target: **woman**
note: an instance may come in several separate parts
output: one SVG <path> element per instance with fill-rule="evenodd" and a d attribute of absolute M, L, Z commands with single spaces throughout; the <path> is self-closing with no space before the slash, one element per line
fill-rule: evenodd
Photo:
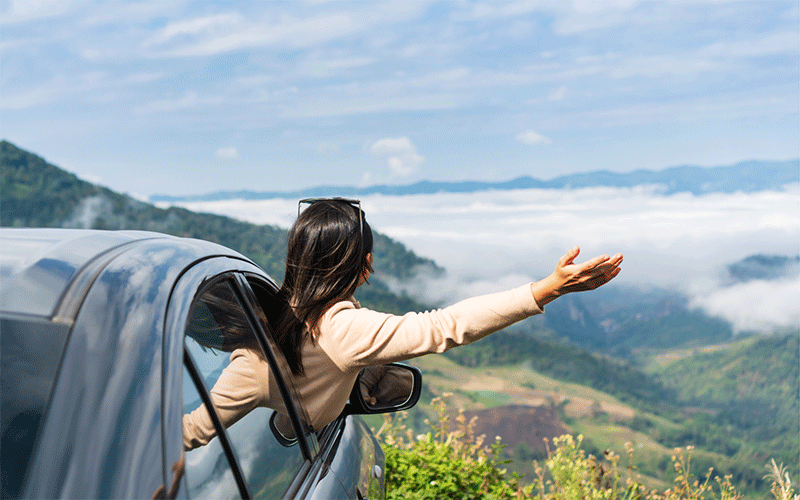
<path fill-rule="evenodd" d="M 293 383 L 315 429 L 320 429 L 337 417 L 344 407 L 359 371 L 363 368 L 445 351 L 452 347 L 467 344 L 533 315 L 542 313 L 546 304 L 566 293 L 595 289 L 619 274 L 622 255 L 596 257 L 582 264 L 574 264 L 580 248 L 575 247 L 560 259 L 554 272 L 543 280 L 506 291 L 467 299 L 445 309 L 397 316 L 361 308 L 352 295 L 365 282 L 373 271 L 372 232 L 357 201 L 336 198 L 305 200 L 309 206 L 300 213 L 289 233 L 285 278 L 280 290 L 285 306 L 280 320 L 271 329 L 292 373 Z M 227 427 L 258 405 L 282 410 L 275 401 L 281 399 L 270 385 L 269 366 L 256 348 L 242 348 L 232 352 L 231 361 L 210 393 L 224 423 Z M 184 417 L 185 445 L 189 448 L 205 443 L 214 433 L 202 408 Z"/>

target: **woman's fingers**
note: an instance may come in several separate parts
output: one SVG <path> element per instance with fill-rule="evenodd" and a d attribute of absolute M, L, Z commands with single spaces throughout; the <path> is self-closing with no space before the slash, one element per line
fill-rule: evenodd
<path fill-rule="evenodd" d="M 619 253 L 616 256 L 612 257 L 593 268 L 588 272 L 597 276 L 607 276 L 611 274 L 615 275 L 619 273 L 620 268 L 619 267 L 622 261 L 622 257 Z"/>
<path fill-rule="evenodd" d="M 606 263 L 610 260 L 610 256 L 606 255 L 602 255 L 591 259 L 587 261 L 581 265 L 581 271 L 591 271 Z"/>
<path fill-rule="evenodd" d="M 564 255 L 560 259 L 558 263 L 558 267 L 565 267 L 574 263 L 575 257 L 576 259 L 580 252 L 580 246 L 576 246 L 571 249 Z"/>

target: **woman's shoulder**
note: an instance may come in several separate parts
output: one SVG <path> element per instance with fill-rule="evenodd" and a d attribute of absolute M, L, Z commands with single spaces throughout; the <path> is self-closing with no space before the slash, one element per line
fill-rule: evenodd
<path fill-rule="evenodd" d="M 354 333 L 363 334 L 381 326 L 390 315 L 362 307 L 355 299 L 351 298 L 334 303 L 321 317 L 315 330 L 316 336 L 327 336 L 329 340 L 333 338 L 339 338 L 343 335 Z"/>
<path fill-rule="evenodd" d="M 340 300 L 334 303 L 324 312 L 320 318 L 320 324 L 328 322 L 339 313 L 346 310 L 360 310 L 361 308 L 360 303 L 352 297 L 348 298 L 349 299 Z"/>

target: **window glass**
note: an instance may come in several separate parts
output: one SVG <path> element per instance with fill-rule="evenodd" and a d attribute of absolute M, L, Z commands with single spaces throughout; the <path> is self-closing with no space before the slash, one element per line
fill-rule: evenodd
<path fill-rule="evenodd" d="M 251 493 L 256 498 L 279 498 L 286 490 L 305 460 L 294 437 L 291 425 L 287 418 L 277 414 L 271 409 L 257 406 L 227 428 L 227 433 Z M 193 358 L 208 389 L 212 389 L 231 362 L 232 352 L 238 349 L 251 349 L 263 357 L 253 332 L 241 306 L 233 293 L 230 281 L 219 282 L 206 290 L 197 300 L 190 315 L 185 344 Z M 205 445 L 192 450 L 190 454 L 206 448 L 221 449 L 218 438 L 214 437 Z M 201 405 L 198 400 L 186 405 L 185 413 L 191 412 Z M 187 457 L 187 472 L 191 475 L 191 465 Z M 189 474 L 189 485 L 193 484 L 193 480 Z"/>
<path fill-rule="evenodd" d="M 69 328 L 62 325 L 39 321 L 26 321 L 10 319 L 1 319 L 0 326 L 2 333 L 2 348 L 0 352 L 0 376 L 2 388 L 2 403 L 0 407 L 0 415 L 2 423 L 0 437 L 0 469 L 2 473 L 2 486 L 0 498 L 16 498 L 22 495 L 22 482 L 25 477 L 34 449 L 35 441 L 55 378 L 58 364 Z"/>
<path fill-rule="evenodd" d="M 218 439 L 213 439 L 208 444 L 186 452 L 185 457 L 185 473 L 189 498 L 204 498 L 233 499 L 240 498 L 238 488 L 229 464 Z M 184 369 L 183 384 L 183 390 L 184 412 L 187 413 L 199 407 L 202 403 L 200 395 L 186 369 Z"/>

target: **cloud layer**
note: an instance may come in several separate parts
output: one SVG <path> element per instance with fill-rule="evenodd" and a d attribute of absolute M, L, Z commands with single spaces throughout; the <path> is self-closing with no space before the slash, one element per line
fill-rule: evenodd
<path fill-rule="evenodd" d="M 405 286 L 431 300 L 447 302 L 549 275 L 559 257 L 574 245 L 582 246 L 580 261 L 598 254 L 624 252 L 623 272 L 616 280 L 621 284 L 678 289 L 693 298 L 693 305 L 729 320 L 740 329 L 797 325 L 800 306 L 800 283 L 797 279 L 777 282 L 752 282 L 731 287 L 725 286 L 727 265 L 754 254 L 797 256 L 800 245 L 800 186 L 794 184 L 781 191 L 723 194 L 715 193 L 699 196 L 683 193 L 665 196 L 657 186 L 629 188 L 594 188 L 570 190 L 527 190 L 409 196 L 368 196 L 361 201 L 372 227 L 406 244 L 418 254 L 429 257 L 448 269 L 448 275 L 438 281 L 422 280 Z M 297 213 L 294 200 L 234 201 L 183 204 L 190 209 L 222 213 L 253 222 L 289 226 Z"/>

